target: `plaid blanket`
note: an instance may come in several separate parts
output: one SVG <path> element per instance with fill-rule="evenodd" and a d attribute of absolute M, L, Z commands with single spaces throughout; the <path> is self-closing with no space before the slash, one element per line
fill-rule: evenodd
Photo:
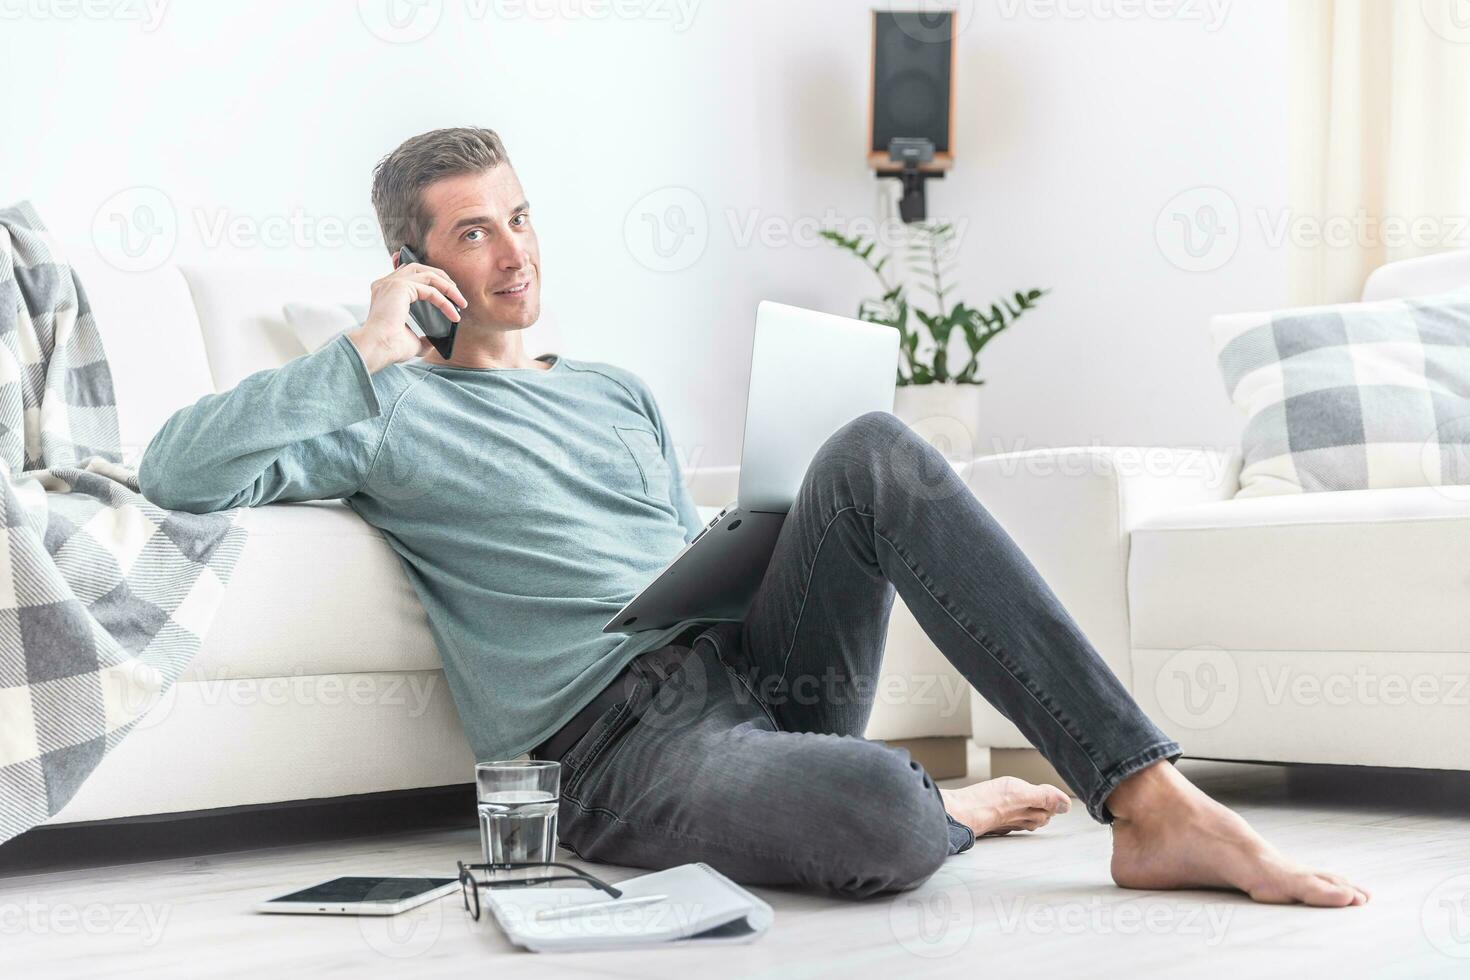
<path fill-rule="evenodd" d="M 161 510 L 141 496 L 135 474 L 123 466 L 110 370 L 85 295 L 28 203 L 0 210 L 0 564 L 0 844 L 42 821 L 64 806 L 100 761 L 159 699 L 197 651 L 245 539 L 233 513 L 199 515 Z"/>

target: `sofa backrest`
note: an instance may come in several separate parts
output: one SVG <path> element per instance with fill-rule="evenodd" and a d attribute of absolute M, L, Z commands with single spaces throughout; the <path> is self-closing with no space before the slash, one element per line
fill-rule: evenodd
<path fill-rule="evenodd" d="M 227 390 L 255 371 L 276 367 L 307 352 L 284 318 L 283 307 L 289 302 L 312 302 L 328 304 L 367 304 L 369 283 L 360 277 L 311 271 L 270 268 L 236 268 L 185 266 L 181 270 L 193 297 L 214 386 L 217 391 Z M 533 355 L 556 350 L 557 344 L 549 313 L 527 332 L 527 344 Z"/>
<path fill-rule="evenodd" d="M 112 368 L 125 458 L 133 462 L 171 413 L 213 392 L 228 390 L 250 373 L 279 366 L 307 352 L 284 319 L 283 306 L 289 302 L 366 304 L 369 283 L 357 277 L 265 268 L 183 267 L 168 265 L 145 272 L 123 272 L 111 266 L 95 252 L 84 250 L 69 255 L 87 294 Z M 561 350 L 552 315 L 548 311 L 527 333 L 528 348 L 535 354 Z"/>
<path fill-rule="evenodd" d="M 1369 277 L 1364 286 L 1362 299 L 1366 302 L 1442 292 L 1470 284 L 1470 249 L 1450 252 L 1390 263 L 1376 269 Z"/>
<path fill-rule="evenodd" d="M 68 256 L 76 270 L 96 320 L 113 377 L 124 457 L 132 462 L 169 415 L 215 390 L 197 314 L 187 283 L 177 267 L 167 266 L 145 272 L 122 272 L 110 265 L 94 252 L 71 252 Z"/>

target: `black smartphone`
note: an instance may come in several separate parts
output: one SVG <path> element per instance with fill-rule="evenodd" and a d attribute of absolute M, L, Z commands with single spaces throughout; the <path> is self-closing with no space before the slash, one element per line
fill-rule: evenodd
<path fill-rule="evenodd" d="M 449 359 L 456 338 L 458 323 L 449 319 L 436 305 L 424 300 L 416 300 L 409 304 L 410 327 L 429 340 L 443 358 Z M 417 263 L 421 261 L 407 245 L 400 247 L 399 256 L 401 263 Z"/>

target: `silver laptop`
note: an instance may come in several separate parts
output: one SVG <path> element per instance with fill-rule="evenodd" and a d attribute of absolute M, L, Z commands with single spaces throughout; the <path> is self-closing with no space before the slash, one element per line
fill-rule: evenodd
<path fill-rule="evenodd" d="M 656 578 L 604 625 L 604 632 L 634 632 L 668 627 L 691 618 L 741 619 L 749 608 L 771 558 L 781 528 L 808 467 L 822 443 L 847 422 L 870 411 L 892 411 L 899 339 L 896 329 L 766 301 L 758 306 L 737 500 L 721 511 Z"/>

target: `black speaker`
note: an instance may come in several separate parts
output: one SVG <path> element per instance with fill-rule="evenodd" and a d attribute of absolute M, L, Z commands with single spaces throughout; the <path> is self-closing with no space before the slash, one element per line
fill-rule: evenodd
<path fill-rule="evenodd" d="M 919 171 L 944 171 L 952 166 L 953 89 L 955 48 L 955 16 L 953 11 L 874 11 L 873 33 L 869 163 L 878 172 L 895 172 L 904 168 L 902 163 L 889 158 L 893 140 L 924 140 L 932 144 L 933 158 L 918 165 Z"/>

